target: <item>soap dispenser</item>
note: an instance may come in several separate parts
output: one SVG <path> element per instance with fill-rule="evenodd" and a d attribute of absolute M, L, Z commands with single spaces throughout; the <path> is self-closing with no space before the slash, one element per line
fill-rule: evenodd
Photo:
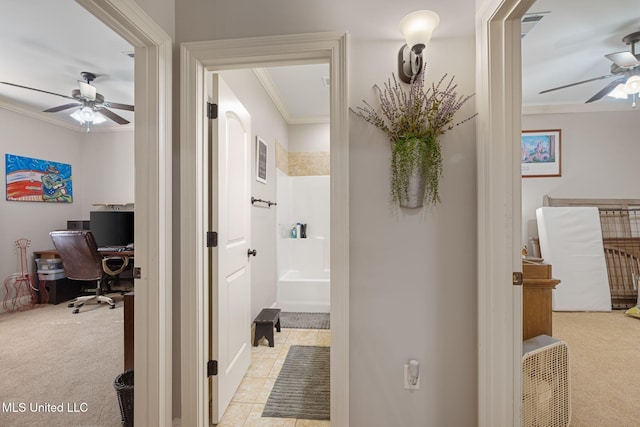
<path fill-rule="evenodd" d="M 297 238 L 297 228 L 295 224 L 294 224 L 291 229 L 290 232 L 290 238 L 295 239 Z"/>

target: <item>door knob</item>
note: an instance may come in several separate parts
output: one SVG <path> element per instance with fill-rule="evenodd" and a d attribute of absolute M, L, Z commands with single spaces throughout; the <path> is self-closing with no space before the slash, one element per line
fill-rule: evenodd
<path fill-rule="evenodd" d="M 256 256 L 257 254 L 257 253 L 256 249 L 250 250 L 252 249 L 248 249 L 247 255 L 249 256 L 247 257 L 252 256 Z"/>

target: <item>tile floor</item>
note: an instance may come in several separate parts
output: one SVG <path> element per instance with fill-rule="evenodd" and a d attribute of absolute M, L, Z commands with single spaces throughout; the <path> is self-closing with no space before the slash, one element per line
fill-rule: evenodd
<path fill-rule="evenodd" d="M 258 347 L 252 347 L 251 364 L 249 369 L 227 409 L 223 418 L 217 427 L 275 427 L 330 427 L 330 421 L 305 420 L 297 419 L 262 417 L 262 412 L 291 345 L 304 345 L 331 346 L 331 332 L 327 330 L 289 329 L 283 328 L 280 333 L 275 332 L 275 347 L 269 347 L 268 342 L 263 339 Z"/>

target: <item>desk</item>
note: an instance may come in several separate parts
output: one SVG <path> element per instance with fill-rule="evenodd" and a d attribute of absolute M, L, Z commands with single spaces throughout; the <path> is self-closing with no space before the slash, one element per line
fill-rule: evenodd
<path fill-rule="evenodd" d="M 38 303 L 50 303 L 57 304 L 61 302 L 67 301 L 82 295 L 82 288 L 86 283 L 77 282 L 66 278 L 62 278 L 54 281 L 42 281 L 43 291 L 49 291 L 38 294 L 39 299 Z M 36 276 L 36 287 L 40 290 L 41 282 L 37 273 L 37 264 L 36 259 L 41 258 L 48 259 L 59 258 L 58 253 L 56 249 L 46 249 L 48 250 L 33 251 Z M 102 257 L 116 256 L 126 256 L 130 258 L 129 266 L 124 272 L 131 272 L 131 277 L 125 277 L 126 280 L 130 279 L 133 280 L 133 262 L 135 251 L 129 250 L 127 251 L 99 251 Z"/>
<path fill-rule="evenodd" d="M 58 253 L 56 249 L 47 249 L 49 250 L 33 251 L 33 253 L 35 258 L 59 258 Z M 125 251 L 98 251 L 103 256 L 128 256 L 133 259 L 135 252 L 134 250 L 127 250 Z"/>
<path fill-rule="evenodd" d="M 134 302 L 135 292 L 130 292 L 124 295 L 124 369 L 125 371 L 134 369 Z"/>

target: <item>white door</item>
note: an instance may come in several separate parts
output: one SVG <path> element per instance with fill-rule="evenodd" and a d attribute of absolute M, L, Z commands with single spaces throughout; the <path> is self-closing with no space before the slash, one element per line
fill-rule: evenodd
<path fill-rule="evenodd" d="M 210 292 L 211 297 L 210 324 L 210 359 L 218 361 L 218 373 L 210 378 L 211 422 L 218 424 L 249 366 L 251 345 L 250 340 L 250 280 L 251 274 L 248 252 L 250 248 L 250 138 L 250 115 L 218 74 L 212 74 L 212 103 L 217 104 L 217 119 L 211 120 L 211 192 L 209 210 L 211 214 L 209 230 L 218 232 L 218 248 L 211 251 Z"/>

